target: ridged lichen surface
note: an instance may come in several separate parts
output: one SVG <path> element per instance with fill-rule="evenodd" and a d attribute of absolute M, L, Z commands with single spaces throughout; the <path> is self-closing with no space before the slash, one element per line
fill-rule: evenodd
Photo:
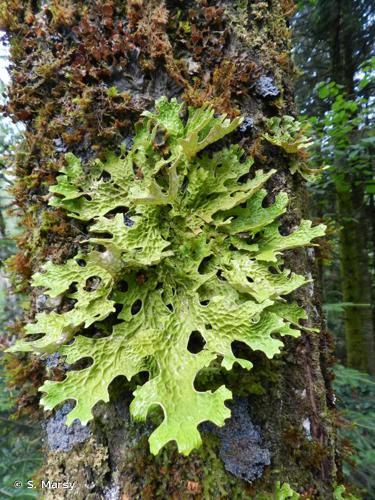
<path fill-rule="evenodd" d="M 90 365 L 69 371 L 63 381 L 48 381 L 39 389 L 44 393 L 42 403 L 46 409 L 52 409 L 65 400 L 75 400 L 75 406 L 68 416 L 67 424 L 77 418 L 84 424 L 93 418 L 92 411 L 97 402 L 109 400 L 108 386 L 119 375 L 130 380 L 139 373 L 148 372 L 148 381 L 136 388 L 130 409 L 134 419 L 145 420 L 152 407 L 161 406 L 164 418 L 150 437 L 151 452 L 155 454 L 169 441 L 175 440 L 181 453 L 188 454 L 202 443 L 197 426 L 205 420 L 222 426 L 231 413 L 225 403 L 233 395 L 224 385 L 213 391 L 198 391 L 194 386 L 196 375 L 215 361 L 228 371 L 237 363 L 246 369 L 252 368 L 250 361 L 236 355 L 232 348 L 234 342 L 241 342 L 271 358 L 281 350 L 283 335 L 299 336 L 300 319 L 306 319 L 305 311 L 286 297 L 309 280 L 284 268 L 283 251 L 307 245 L 324 233 L 324 226 L 311 227 L 311 221 L 303 221 L 289 235 L 280 234 L 280 216 L 287 210 L 288 198 L 285 193 L 278 194 L 272 203 L 266 203 L 266 184 L 275 171 L 252 170 L 253 162 L 236 144 L 226 147 L 210 146 L 234 131 L 241 124 L 241 117 L 231 121 L 224 116 L 216 116 L 210 107 L 190 108 L 186 118 L 181 102 L 160 98 L 153 112 L 145 112 L 137 125 L 133 143 L 119 155 L 109 154 L 105 161 L 96 160 L 87 170 L 73 154 L 67 154 L 66 165 L 50 190 L 50 205 L 64 210 L 71 217 L 87 223 L 88 235 L 79 253 L 64 264 L 46 263 L 41 271 L 33 276 L 32 284 L 58 303 L 65 302 L 63 310 L 40 312 L 26 328 L 27 335 L 39 335 L 18 341 L 11 351 L 60 352 L 69 364 L 89 359 Z"/>

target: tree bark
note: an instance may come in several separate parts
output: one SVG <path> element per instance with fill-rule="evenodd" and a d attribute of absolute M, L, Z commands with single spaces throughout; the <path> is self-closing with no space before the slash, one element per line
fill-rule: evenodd
<path fill-rule="evenodd" d="M 233 138 L 254 157 L 258 167 L 278 169 L 268 185 L 268 192 L 287 191 L 292 204 L 282 223 L 287 232 L 306 214 L 306 192 L 301 178 L 290 174 L 287 158 L 275 147 L 261 143 L 267 117 L 294 113 L 292 82 L 294 71 L 290 58 L 290 36 L 287 19 L 293 8 L 292 1 L 166 1 L 149 0 L 107 1 L 48 1 L 44 7 L 35 1 L 5 0 L 5 12 L 1 11 L 1 22 L 11 40 L 12 80 L 7 113 L 26 124 L 25 140 L 16 159 L 17 186 L 15 192 L 25 228 L 24 236 L 19 240 L 20 252 L 14 263 L 17 272 L 27 278 L 47 257 L 61 263 L 77 252 L 77 240 L 85 226 L 47 206 L 48 185 L 53 183 L 66 151 L 71 151 L 86 162 L 127 141 L 141 112 L 151 108 L 159 95 L 176 96 L 197 107 L 208 101 L 219 112 L 226 112 L 231 116 L 241 113 L 247 119 Z M 249 354 L 255 368 L 250 372 L 238 368 L 219 377 L 236 395 L 232 405 L 232 417 L 221 431 L 203 424 L 204 445 L 187 458 L 180 456 L 172 443 L 154 457 L 149 453 L 147 441 L 151 425 L 134 424 L 129 417 L 129 385 L 122 380 L 115 380 L 111 387 L 111 403 L 98 405 L 94 422 L 87 429 L 76 423 L 68 430 L 63 424 L 67 404 L 46 418 L 46 460 L 40 478 L 75 483 L 74 490 L 43 490 L 47 498 L 99 499 L 204 498 L 256 498 L 262 492 L 272 492 L 276 481 L 287 482 L 299 492 L 308 492 L 310 498 L 330 499 L 336 478 L 335 443 L 329 369 L 329 343 L 320 306 L 320 283 L 316 282 L 299 290 L 294 296 L 309 314 L 309 324 L 319 328 L 321 333 L 303 333 L 300 339 L 287 340 L 283 354 L 271 361 L 256 353 Z M 293 271 L 314 276 L 314 250 L 289 252 L 288 261 Z M 60 362 L 50 357 L 47 368 L 56 378 L 56 364 Z M 37 295 L 32 295 L 31 312 L 37 309 Z M 109 97 L 108 89 L 114 86 L 119 90 L 115 97 Z"/>

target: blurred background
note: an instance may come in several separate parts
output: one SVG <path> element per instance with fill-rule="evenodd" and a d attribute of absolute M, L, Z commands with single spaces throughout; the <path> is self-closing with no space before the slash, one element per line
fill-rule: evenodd
<path fill-rule="evenodd" d="M 297 74 L 296 97 L 299 116 L 313 141 L 309 156 L 310 168 L 329 166 L 321 174 L 308 182 L 310 194 L 309 217 L 316 222 L 324 221 L 328 227 L 328 237 L 322 241 L 319 251 L 319 271 L 323 285 L 324 308 L 328 327 L 333 339 L 333 383 L 337 400 L 336 420 L 341 447 L 341 458 L 346 482 L 354 487 L 354 491 L 359 498 L 375 499 L 375 238 L 375 172 L 373 156 L 375 145 L 374 123 L 375 111 L 374 89 L 375 85 L 375 3 L 371 0 L 300 0 L 291 23 L 293 34 L 293 51 Z M 29 479 L 41 464 L 41 427 L 23 410 L 22 395 L 33 396 L 23 384 L 21 391 L 13 372 L 12 380 L 8 379 L 4 367 L 0 365 L 0 498 L 35 498 L 32 490 L 27 493 L 7 488 L 10 478 Z M 12 174 L 6 169 L 15 145 L 22 135 L 22 128 L 16 128 L 8 119 L 1 117 L 0 122 L 0 342 L 5 345 L 5 335 L 12 335 L 11 326 L 22 308 L 22 298 L 11 291 L 10 278 L 6 275 L 4 263 L 15 251 L 18 224 L 12 213 L 12 198 L 8 190 L 12 185 Z M 8 49 L 4 40 L 0 48 L 0 100 L 5 101 L 8 78 Z"/>
<path fill-rule="evenodd" d="M 347 482 L 356 486 L 356 493 L 360 498 L 375 499 L 375 221 L 375 172 L 373 155 L 375 147 L 374 119 L 375 57 L 375 3 L 370 0 L 300 0 L 292 22 L 294 60 L 297 66 L 296 97 L 298 110 L 315 143 L 310 149 L 310 167 L 330 166 L 315 181 L 309 183 L 310 199 L 310 218 L 324 221 L 328 227 L 328 237 L 320 244 L 319 271 L 322 279 L 323 305 L 328 327 L 334 342 L 334 388 L 337 400 L 337 420 L 344 474 Z"/>

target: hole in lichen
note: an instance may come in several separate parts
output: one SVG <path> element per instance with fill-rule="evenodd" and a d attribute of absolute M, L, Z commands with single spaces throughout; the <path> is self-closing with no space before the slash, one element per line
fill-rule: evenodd
<path fill-rule="evenodd" d="M 249 236 L 246 240 L 248 244 L 254 244 L 261 240 L 261 235 L 262 234 L 258 233 L 254 235 L 249 235 Z"/>
<path fill-rule="evenodd" d="M 168 138 L 168 136 L 167 131 L 159 126 L 158 127 L 154 137 L 153 143 L 154 147 L 156 147 L 157 148 L 165 145 Z"/>
<path fill-rule="evenodd" d="M 95 251 L 96 249 L 99 253 L 103 253 L 107 251 L 105 250 L 107 250 L 105 246 L 100 244 L 96 244 L 98 245 L 95 245 Z"/>
<path fill-rule="evenodd" d="M 59 314 L 60 313 L 64 313 L 69 311 L 73 309 L 78 300 L 65 297 L 64 298 L 58 309 Z"/>
<path fill-rule="evenodd" d="M 71 371 L 76 371 L 88 368 L 93 365 L 93 359 L 89 357 L 85 357 L 85 358 L 80 359 L 76 362 L 69 366 L 68 370 Z"/>
<path fill-rule="evenodd" d="M 226 281 L 226 280 L 222 275 L 222 270 L 218 270 L 216 274 L 216 275 L 220 281 Z"/>
<path fill-rule="evenodd" d="M 209 390 L 214 391 L 223 385 L 224 380 L 223 379 L 222 371 L 220 367 L 223 357 L 222 355 L 218 355 L 216 359 L 212 360 L 208 367 L 203 369 L 199 370 L 196 376 L 193 384 L 195 389 L 200 392 L 204 392 Z"/>
<path fill-rule="evenodd" d="M 97 322 L 93 328 L 94 329 L 88 337 L 98 339 L 100 338 L 104 338 L 112 335 L 114 326 L 123 323 L 123 320 L 119 319 L 118 317 L 123 307 L 123 304 L 114 304 L 115 311 L 111 313 L 106 317 L 104 321 Z"/>
<path fill-rule="evenodd" d="M 249 283 L 254 283 L 254 281 L 251 277 L 247 276 L 246 278 Z"/>
<path fill-rule="evenodd" d="M 87 279 L 85 285 L 84 290 L 90 292 L 97 290 L 101 282 L 101 278 L 98 276 L 92 276 Z"/>
<path fill-rule="evenodd" d="M 123 280 L 120 280 L 117 285 L 117 289 L 121 292 L 127 292 L 129 288 L 127 281 Z"/>
<path fill-rule="evenodd" d="M 209 265 L 213 258 L 213 257 L 211 254 L 210 256 L 204 257 L 201 262 L 198 268 L 198 272 L 201 274 L 205 274 L 209 269 Z"/>
<path fill-rule="evenodd" d="M 38 333 L 40 334 L 30 334 L 26 336 L 23 340 L 25 340 L 27 342 L 34 342 L 44 337 L 45 335 L 42 333 Z"/>
<path fill-rule="evenodd" d="M 172 304 L 170 303 L 165 306 L 172 312 L 174 311 L 174 308 Z"/>
<path fill-rule="evenodd" d="M 253 352 L 251 348 L 245 343 L 240 341 L 233 341 L 231 345 L 231 349 L 235 357 L 236 357 L 249 360 L 251 357 Z"/>
<path fill-rule="evenodd" d="M 143 177 L 142 168 L 134 162 L 133 162 L 132 166 L 133 172 L 135 176 L 136 179 L 142 179 Z M 144 156 L 147 158 L 147 155 Z"/>
<path fill-rule="evenodd" d="M 163 288 L 163 284 L 162 282 L 158 282 L 155 288 L 157 290 L 161 289 Z"/>
<path fill-rule="evenodd" d="M 92 197 L 90 195 L 86 194 L 83 195 L 83 196 L 86 200 L 91 201 L 92 199 Z"/>
<path fill-rule="evenodd" d="M 100 233 L 100 239 L 113 239 L 113 234 L 112 234 L 108 232 L 102 232 L 104 233 Z"/>
<path fill-rule="evenodd" d="M 238 181 L 236 181 L 240 184 L 243 184 L 249 180 L 249 173 L 247 173 L 239 177 Z"/>
<path fill-rule="evenodd" d="M 206 330 L 212 330 L 212 325 L 208 324 L 206 324 L 205 327 Z"/>
<path fill-rule="evenodd" d="M 126 401 L 129 396 L 129 392 L 130 382 L 126 378 L 126 377 L 122 375 L 118 375 L 112 380 L 108 386 L 108 390 L 111 400 L 118 402 L 122 401 Z M 131 384 L 135 387 L 142 384 Z"/>
<path fill-rule="evenodd" d="M 103 180 L 103 182 L 109 182 L 107 181 L 111 180 L 111 174 L 108 172 L 104 170 L 101 174 L 99 178 L 99 180 Z"/>
<path fill-rule="evenodd" d="M 131 308 L 131 313 L 134 317 L 137 313 L 138 314 L 142 307 L 142 301 L 139 299 L 137 299 L 133 304 Z"/>
<path fill-rule="evenodd" d="M 181 120 L 184 125 L 185 127 L 188 121 L 189 115 L 187 106 L 184 106 L 179 113 L 179 116 Z"/>
<path fill-rule="evenodd" d="M 208 300 L 204 300 L 200 301 L 200 303 L 202 306 L 206 306 L 208 305 L 210 301 Z"/>
<path fill-rule="evenodd" d="M 77 292 L 77 284 L 78 283 L 74 282 L 69 286 L 68 293 L 71 294 Z"/>
<path fill-rule="evenodd" d="M 193 331 L 190 336 L 189 339 L 187 348 L 190 353 L 196 354 L 202 351 L 206 343 L 202 335 L 199 331 Z"/>
<path fill-rule="evenodd" d="M 270 207 L 272 203 L 270 198 L 267 196 L 266 195 L 262 202 L 261 206 L 263 207 L 261 208 L 266 208 Z"/>
<path fill-rule="evenodd" d="M 115 308 L 115 312 L 114 313 L 110 313 L 116 315 L 117 318 L 117 316 L 121 311 L 123 307 L 123 305 L 121 304 L 115 304 L 114 307 Z M 107 319 L 106 320 L 107 322 Z"/>
<path fill-rule="evenodd" d="M 272 266 L 272 267 L 269 268 L 270 273 L 275 275 L 278 274 L 279 274 L 276 268 Z"/>
<path fill-rule="evenodd" d="M 106 212 L 105 217 L 108 219 L 113 219 L 116 215 L 117 214 L 126 214 L 129 210 L 127 207 L 123 206 L 119 206 L 115 208 L 110 210 L 111 211 Z"/>
<path fill-rule="evenodd" d="M 184 177 L 180 190 L 183 193 L 185 193 L 189 184 L 189 181 L 188 177 Z"/>
<path fill-rule="evenodd" d="M 85 260 L 83 259 L 76 259 L 77 264 L 81 267 L 86 267 L 87 264 Z"/>
<path fill-rule="evenodd" d="M 143 385 L 150 379 L 150 375 L 148 371 L 141 371 L 132 379 L 131 379 L 132 381 L 135 380 L 138 386 L 139 385 Z"/>
<path fill-rule="evenodd" d="M 282 236 L 287 236 L 293 232 L 291 228 L 286 224 L 282 224 L 278 229 L 279 234 Z"/>

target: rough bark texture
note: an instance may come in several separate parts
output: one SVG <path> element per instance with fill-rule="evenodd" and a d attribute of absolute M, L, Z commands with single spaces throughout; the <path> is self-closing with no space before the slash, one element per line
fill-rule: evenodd
<path fill-rule="evenodd" d="M 143 110 L 152 107 L 155 99 L 161 95 L 178 96 L 196 107 L 208 101 L 219 111 L 233 116 L 240 113 L 247 117 L 241 129 L 230 137 L 230 141 L 240 143 L 263 169 L 276 168 L 278 172 L 269 183 L 268 190 L 273 195 L 282 190 L 289 194 L 292 206 L 284 219 L 285 232 L 290 231 L 305 213 L 306 195 L 301 178 L 290 174 L 287 157 L 277 148 L 262 142 L 266 117 L 294 113 L 292 82 L 293 75 L 287 19 L 294 9 L 290 0 L 250 1 L 159 1 L 155 0 L 101 1 L 49 1 L 44 8 L 34 1 L 3 0 L 0 10 L 2 24 L 11 40 L 12 82 L 7 113 L 26 124 L 26 137 L 16 161 L 17 186 L 15 192 L 26 232 L 19 240 L 20 252 L 12 261 L 16 272 L 23 277 L 24 290 L 31 272 L 37 270 L 46 257 L 60 263 L 76 252 L 78 240 L 84 239 L 84 225 L 47 206 L 46 194 L 64 160 L 63 154 L 70 150 L 85 161 L 103 154 L 106 148 L 116 148 L 131 135 L 133 125 Z M 272 491 L 275 481 L 287 482 L 310 498 L 331 498 L 333 484 L 336 480 L 335 445 L 330 384 L 328 340 L 321 314 L 319 282 L 301 289 L 295 297 L 308 311 L 310 324 L 321 328 L 321 334 L 303 334 L 300 339 L 288 340 L 283 354 L 271 362 L 258 353 L 248 353 L 255 367 L 250 373 L 237 367 L 232 373 L 213 374 L 237 394 L 232 406 L 233 417 L 221 431 L 204 424 L 204 446 L 186 458 L 179 456 L 172 443 L 155 458 L 149 454 L 147 440 L 151 424 L 133 424 L 128 416 L 129 384 L 117 379 L 111 386 L 112 403 L 97 407 L 95 422 L 86 430 L 77 424 L 69 430 L 62 424 L 66 407 L 47 417 L 46 463 L 40 477 L 77 483 L 73 491 L 50 490 L 45 498 L 95 499 L 100 498 L 255 498 L 259 493 Z M 289 252 L 289 266 L 301 274 L 314 274 L 314 250 Z M 60 361 L 50 358 L 46 369 L 57 379 L 63 371 Z M 38 296 L 32 295 L 31 314 L 38 308 Z M 107 91 L 112 86 L 118 87 L 118 96 L 110 97 Z"/>

